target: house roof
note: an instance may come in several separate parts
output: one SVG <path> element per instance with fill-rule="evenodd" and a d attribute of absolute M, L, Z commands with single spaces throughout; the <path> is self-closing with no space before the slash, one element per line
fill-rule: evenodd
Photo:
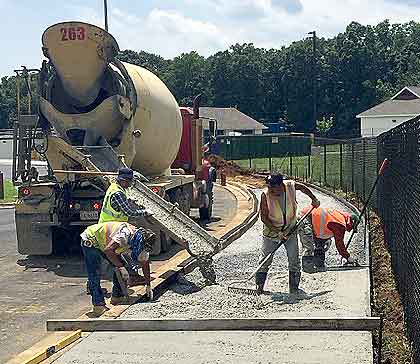
<path fill-rule="evenodd" d="M 207 118 L 213 118 L 217 120 L 218 124 L 218 129 L 223 130 L 259 130 L 268 129 L 267 127 L 235 108 L 226 108 L 204 107 L 200 107 L 200 117 Z M 208 130 L 208 123 L 204 118 L 203 123 L 203 128 Z"/>
<path fill-rule="evenodd" d="M 406 86 L 390 99 L 363 112 L 357 115 L 358 118 L 365 117 L 392 116 L 415 116 L 420 114 L 420 86 Z"/>

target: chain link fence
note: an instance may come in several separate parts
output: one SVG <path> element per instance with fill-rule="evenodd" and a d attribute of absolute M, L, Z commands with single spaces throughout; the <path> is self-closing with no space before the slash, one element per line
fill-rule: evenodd
<path fill-rule="evenodd" d="M 233 153 L 225 153 L 224 157 L 235 162 L 245 168 L 253 169 L 259 172 L 278 172 L 295 179 L 301 180 L 348 193 L 355 193 L 360 201 L 365 201 L 374 183 L 378 167 L 376 138 L 364 138 L 347 140 L 323 138 L 316 138 L 304 135 L 291 136 L 271 135 L 270 142 L 266 142 L 265 154 L 258 154 L 251 148 L 248 154 L 244 148 L 240 158 L 235 159 Z M 235 145 L 242 137 L 237 137 L 229 141 L 229 147 L 235 151 Z M 282 147 L 268 148 L 274 142 L 279 143 Z M 371 203 L 376 208 L 376 199 L 374 194 Z"/>
<path fill-rule="evenodd" d="M 419 232 L 420 208 L 420 117 L 416 117 L 381 135 L 378 139 L 378 155 L 380 159 L 388 158 L 390 163 L 378 185 L 378 212 L 384 229 L 385 241 L 391 254 L 393 268 L 399 292 L 404 306 L 407 329 L 415 350 L 415 362 L 420 364 L 420 236 Z"/>

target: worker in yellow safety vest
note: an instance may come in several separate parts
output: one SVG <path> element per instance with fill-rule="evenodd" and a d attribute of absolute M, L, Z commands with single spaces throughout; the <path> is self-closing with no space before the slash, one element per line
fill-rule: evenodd
<path fill-rule="evenodd" d="M 297 213 L 296 190 L 299 190 L 310 198 L 313 206 L 318 207 L 320 203 L 313 193 L 304 185 L 292 180 L 284 180 L 282 175 L 270 175 L 266 180 L 267 188 L 261 195 L 260 209 L 261 219 L 263 223 L 263 238 L 262 251 L 259 261 L 259 265 L 273 251 L 277 248 L 279 243 L 284 236 L 288 235 L 290 231 L 295 225 L 297 221 Z M 285 244 L 288 259 L 289 279 L 289 292 L 293 294 L 300 293 L 299 286 L 301 275 L 297 234 L 293 232 Z M 265 282 L 267 278 L 268 270 L 272 262 L 272 257 L 260 268 L 255 277 L 256 283 L 256 290 L 258 294 L 262 293 Z"/>
<path fill-rule="evenodd" d="M 127 198 L 126 190 L 132 185 L 134 176 L 133 170 L 129 168 L 120 168 L 117 179 L 115 183 L 111 183 L 106 192 L 103 203 L 98 223 L 113 221 L 127 222 L 130 217 L 150 216 L 154 214 L 150 210 L 137 206 Z M 143 283 L 143 280 L 132 267 L 135 263 L 132 262 L 129 255 L 125 255 L 124 264 L 129 274 L 129 285 L 134 286 Z"/>
<path fill-rule="evenodd" d="M 150 210 L 134 205 L 134 203 L 128 200 L 126 190 L 133 184 L 134 173 L 132 169 L 128 168 L 121 168 L 118 173 L 117 181 L 115 183 L 111 183 L 105 195 L 98 223 L 101 223 L 111 221 L 116 221 L 127 222 L 130 217 L 149 216 L 153 214 Z"/>
<path fill-rule="evenodd" d="M 134 226 L 126 222 L 106 222 L 92 225 L 86 228 L 81 235 L 81 245 L 88 276 L 88 283 L 92 298 L 93 312 L 95 316 L 99 316 L 109 309 L 105 305 L 104 295 L 100 285 L 101 275 L 101 264 L 104 258 L 124 275 L 124 266 L 121 254 L 130 250 L 132 259 L 140 264 L 143 272 L 147 289 L 146 290 L 150 300 L 152 297 L 149 258 L 149 253 L 152 249 L 155 235 L 149 231 Z M 110 303 L 114 305 L 124 302 L 124 295 L 116 274 L 114 270 L 112 295 Z"/>
<path fill-rule="evenodd" d="M 352 257 L 346 248 L 344 241 L 345 231 L 349 232 L 353 230 L 357 231 L 357 226 L 359 222 L 359 218 L 357 214 L 352 214 L 329 208 L 322 208 L 320 207 L 313 210 L 304 222 L 300 233 L 302 245 L 304 249 L 302 260 L 303 269 L 309 273 L 321 269 L 325 268 L 325 253 L 329 250 L 331 243 L 331 239 L 334 238 L 336 248 L 340 255 L 347 261 L 346 264 L 357 265 L 357 260 Z M 302 216 L 311 208 L 308 206 L 301 211 Z"/>

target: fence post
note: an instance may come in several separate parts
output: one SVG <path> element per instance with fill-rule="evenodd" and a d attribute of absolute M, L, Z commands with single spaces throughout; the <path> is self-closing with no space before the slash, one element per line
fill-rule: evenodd
<path fill-rule="evenodd" d="M 324 167 L 323 165 L 324 173 L 324 185 L 327 185 L 327 146 L 328 145 L 324 144 Z"/>
<path fill-rule="evenodd" d="M 293 159 L 292 155 L 290 155 L 289 160 L 289 176 L 292 177 L 293 173 Z"/>
<path fill-rule="evenodd" d="M 366 199 L 366 147 L 365 138 L 363 138 L 362 141 L 363 158 L 362 163 L 362 183 L 363 201 L 367 200 Z"/>
<path fill-rule="evenodd" d="M 248 151 L 249 165 L 249 169 L 252 169 L 252 160 L 251 153 L 250 142 L 250 138 L 247 138 L 248 144 Z"/>
<path fill-rule="evenodd" d="M 308 179 L 310 179 L 311 175 L 311 151 L 310 149 L 308 156 Z"/>
<path fill-rule="evenodd" d="M 343 190 L 343 146 L 340 142 L 340 190 Z"/>
<path fill-rule="evenodd" d="M 354 144 L 352 141 L 351 146 L 352 159 L 351 162 L 351 191 L 354 192 L 355 192 L 354 185 Z"/>

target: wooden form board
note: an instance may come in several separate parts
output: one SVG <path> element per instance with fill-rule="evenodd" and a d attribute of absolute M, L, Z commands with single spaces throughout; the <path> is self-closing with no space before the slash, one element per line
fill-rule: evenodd
<path fill-rule="evenodd" d="M 111 320 L 107 319 L 75 320 L 51 320 L 47 321 L 47 331 L 66 331 L 70 330 L 95 331 L 204 331 L 315 331 L 373 331 L 380 328 L 381 320 L 379 317 L 320 317 L 318 318 L 289 318 L 267 319 L 239 318 L 241 319 L 115 319 Z"/>

